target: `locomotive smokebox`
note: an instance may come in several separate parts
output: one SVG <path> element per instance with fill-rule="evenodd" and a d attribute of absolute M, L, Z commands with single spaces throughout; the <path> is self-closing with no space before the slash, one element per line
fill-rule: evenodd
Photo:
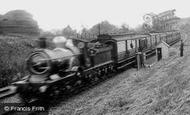
<path fill-rule="evenodd" d="M 40 37 L 38 40 L 38 44 L 40 48 L 44 48 L 44 50 L 47 46 L 47 41 L 46 43 L 47 38 L 43 37 Z"/>

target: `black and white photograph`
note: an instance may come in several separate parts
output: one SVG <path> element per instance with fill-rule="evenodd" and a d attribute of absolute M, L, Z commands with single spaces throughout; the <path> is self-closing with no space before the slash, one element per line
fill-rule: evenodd
<path fill-rule="evenodd" d="M 190 115 L 190 3 L 186 0 L 85 0 L 0 0 L 1 5 L 0 10 L 0 115 Z"/>

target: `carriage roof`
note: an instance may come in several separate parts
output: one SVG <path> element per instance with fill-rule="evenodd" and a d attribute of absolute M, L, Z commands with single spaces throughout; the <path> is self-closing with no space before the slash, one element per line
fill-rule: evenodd
<path fill-rule="evenodd" d="M 140 39 L 150 36 L 147 34 L 141 34 L 143 35 L 139 34 L 121 34 L 123 35 L 119 34 L 120 35 L 116 34 L 112 35 L 105 34 L 101 34 L 103 35 L 99 35 L 97 40 L 102 41 L 112 40 L 116 42 L 130 40 Z"/>

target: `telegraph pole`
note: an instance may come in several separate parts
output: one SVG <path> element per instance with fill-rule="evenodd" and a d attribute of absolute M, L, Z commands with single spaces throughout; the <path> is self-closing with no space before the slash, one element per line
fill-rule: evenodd
<path fill-rule="evenodd" d="M 100 24 L 99 22 L 98 29 L 98 33 L 100 36 L 101 32 Z"/>
<path fill-rule="evenodd" d="M 141 69 L 140 68 L 140 62 L 141 64 L 140 55 L 141 53 L 139 51 L 137 47 L 136 46 L 136 56 L 137 66 L 137 70 Z M 137 46 L 137 40 L 135 40 L 135 45 Z"/>
<path fill-rule="evenodd" d="M 183 40 L 181 40 L 180 51 L 180 57 L 184 56 L 183 55 L 184 49 L 184 45 Z"/>

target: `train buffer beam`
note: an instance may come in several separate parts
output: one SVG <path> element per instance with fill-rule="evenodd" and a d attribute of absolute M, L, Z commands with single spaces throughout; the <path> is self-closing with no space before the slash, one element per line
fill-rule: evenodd
<path fill-rule="evenodd" d="M 17 87 L 13 86 L 6 86 L 8 87 L 4 87 L 0 89 L 0 99 L 5 99 L 3 98 L 9 97 L 17 93 L 16 92 Z"/>

